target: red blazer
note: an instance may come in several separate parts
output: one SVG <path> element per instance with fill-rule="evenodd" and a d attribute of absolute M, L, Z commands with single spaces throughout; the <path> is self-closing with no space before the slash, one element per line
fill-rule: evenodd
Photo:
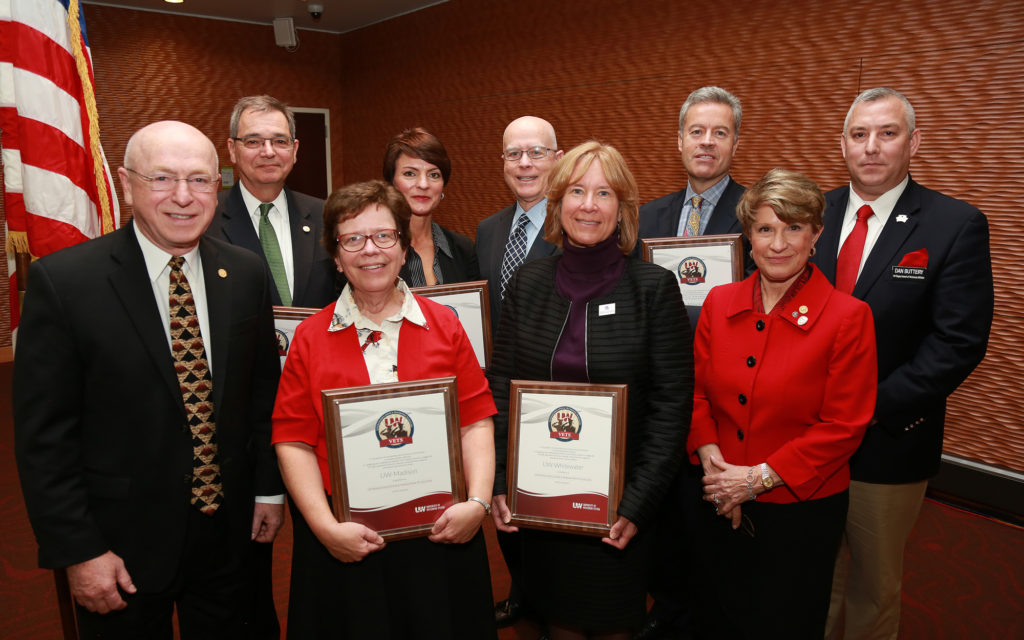
<path fill-rule="evenodd" d="M 330 492 L 329 469 L 320 390 L 370 385 L 370 381 L 354 324 L 338 332 L 328 332 L 335 305 L 330 305 L 301 323 L 296 329 L 282 373 L 273 414 L 273 443 L 302 442 L 314 447 L 325 487 Z M 490 390 L 468 338 L 455 315 L 447 308 L 418 295 L 416 299 L 426 320 L 427 328 L 403 321 L 399 335 L 398 358 L 398 381 L 410 381 L 457 375 L 460 426 L 467 426 L 497 413 Z"/>
<path fill-rule="evenodd" d="M 783 479 L 785 484 L 758 497 L 763 502 L 786 503 L 829 496 L 847 489 L 849 482 L 848 459 L 859 445 L 875 408 L 877 371 L 874 328 L 870 309 L 865 303 L 835 290 L 817 268 L 812 267 L 811 278 L 785 307 L 764 315 L 753 311 L 753 289 L 760 284 L 759 270 L 743 281 L 714 288 L 704 302 L 695 338 L 695 374 L 694 409 L 687 449 L 695 463 L 699 461 L 694 451 L 703 444 L 718 443 L 727 464 L 754 465 L 766 461 Z"/>

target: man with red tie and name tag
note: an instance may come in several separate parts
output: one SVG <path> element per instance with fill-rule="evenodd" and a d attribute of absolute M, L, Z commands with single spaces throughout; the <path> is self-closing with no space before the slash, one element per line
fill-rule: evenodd
<path fill-rule="evenodd" d="M 919 185 L 909 175 L 910 162 L 922 141 L 911 103 L 899 91 L 876 87 L 859 94 L 849 110 L 840 140 L 851 183 L 827 193 L 824 227 L 813 261 L 837 288 L 867 302 L 873 312 L 877 342 L 879 378 L 875 416 L 860 447 L 850 460 L 851 479 L 848 521 L 836 567 L 827 636 L 850 639 L 898 637 L 903 550 L 918 514 L 930 478 L 938 472 L 942 447 L 946 399 L 984 358 L 993 314 L 994 299 L 987 220 L 976 207 Z"/>
<path fill-rule="evenodd" d="M 27 510 L 39 547 L 39 565 L 45 568 L 66 568 L 81 638 L 171 638 L 175 609 L 182 639 L 243 638 L 249 595 L 243 565 L 251 540 L 271 542 L 282 523 L 283 506 L 254 503 L 254 496 L 284 493 L 270 438 L 270 421 L 280 368 L 273 328 L 269 275 L 259 258 L 251 252 L 202 236 L 214 214 L 219 179 L 215 146 L 201 131 L 181 122 L 165 121 L 146 126 L 130 137 L 119 176 L 125 200 L 133 209 L 134 220 L 117 231 L 55 253 L 32 263 L 15 358 L 13 396 L 16 458 Z"/>

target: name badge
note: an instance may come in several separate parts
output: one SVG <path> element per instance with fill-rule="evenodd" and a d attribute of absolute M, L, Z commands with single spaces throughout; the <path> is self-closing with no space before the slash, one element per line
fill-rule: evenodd
<path fill-rule="evenodd" d="M 599 305 L 599 317 L 604 316 L 611 315 L 615 315 L 615 303 L 611 303 L 607 304 Z"/>
<path fill-rule="evenodd" d="M 895 280 L 917 280 L 922 281 L 926 279 L 926 274 L 927 268 L 923 267 L 895 266 L 892 266 L 892 278 Z"/>

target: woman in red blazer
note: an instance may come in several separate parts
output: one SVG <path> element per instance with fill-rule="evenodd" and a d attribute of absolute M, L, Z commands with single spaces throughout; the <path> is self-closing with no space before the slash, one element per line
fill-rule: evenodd
<path fill-rule="evenodd" d="M 736 209 L 758 270 L 744 281 L 712 289 L 703 306 L 694 342 L 696 384 L 688 453 L 704 468 L 705 499 L 709 504 L 704 522 L 698 526 L 710 584 L 706 633 L 738 638 L 822 638 L 828 606 L 833 565 L 847 511 L 850 455 L 856 450 L 871 419 L 875 403 L 876 355 L 872 316 L 868 305 L 836 290 L 809 261 L 822 228 L 824 197 L 815 183 L 801 174 L 774 168 L 747 191 Z"/>

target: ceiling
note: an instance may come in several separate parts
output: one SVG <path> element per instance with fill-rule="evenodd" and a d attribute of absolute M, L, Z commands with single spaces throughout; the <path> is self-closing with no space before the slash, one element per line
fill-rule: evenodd
<path fill-rule="evenodd" d="M 163 0 L 82 0 L 83 4 L 93 4 L 201 17 L 222 19 L 270 25 L 277 17 L 293 17 L 295 28 L 341 33 L 351 31 L 430 6 L 443 3 L 448 0 L 184 0 L 179 4 L 168 3 Z M 320 21 L 314 22 L 309 13 L 308 4 L 319 4 L 323 6 L 323 13 Z"/>

